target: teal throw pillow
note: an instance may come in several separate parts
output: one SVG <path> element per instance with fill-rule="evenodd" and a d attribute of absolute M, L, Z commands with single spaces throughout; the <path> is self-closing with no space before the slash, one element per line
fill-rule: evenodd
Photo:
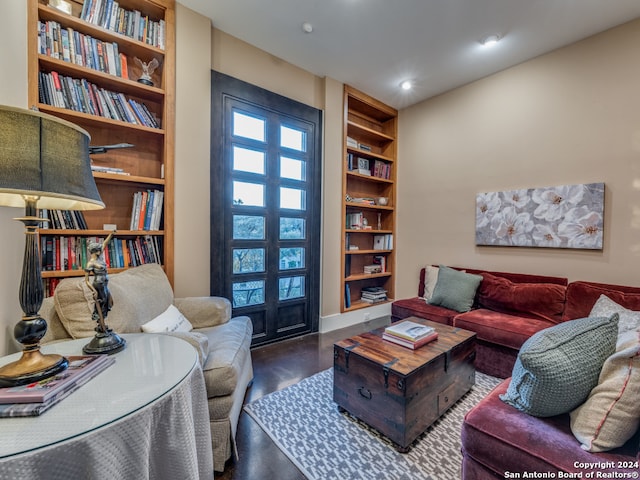
<path fill-rule="evenodd" d="M 428 302 L 430 304 L 444 307 L 459 312 L 466 312 L 470 310 L 473 304 L 478 287 L 483 278 L 481 275 L 475 275 L 463 272 L 441 265 L 439 267 L 438 278 L 432 295 Z"/>
<path fill-rule="evenodd" d="M 614 314 L 610 317 L 591 317 L 564 322 L 536 333 L 525 342 L 522 346 L 513 369 L 511 381 L 506 393 L 500 396 L 503 401 L 521 411 L 533 416 L 547 417 L 569 412 L 584 402 L 593 388 L 597 385 L 600 372 L 605 361 L 615 350 L 618 328 L 618 315 Z"/>

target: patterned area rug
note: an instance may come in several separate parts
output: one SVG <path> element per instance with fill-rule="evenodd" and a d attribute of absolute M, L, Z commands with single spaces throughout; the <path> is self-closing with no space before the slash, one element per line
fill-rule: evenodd
<path fill-rule="evenodd" d="M 399 454 L 390 441 L 347 413 L 340 413 L 332 399 L 333 383 L 333 370 L 329 369 L 282 390 L 270 394 L 244 407 L 246 412 L 253 418 L 307 478 L 316 480 L 343 479 L 392 479 L 415 480 L 419 479 L 452 480 L 460 478 L 461 455 L 460 450 L 460 431 L 464 415 L 502 380 L 476 372 L 476 386 L 414 442 L 408 454 Z"/>

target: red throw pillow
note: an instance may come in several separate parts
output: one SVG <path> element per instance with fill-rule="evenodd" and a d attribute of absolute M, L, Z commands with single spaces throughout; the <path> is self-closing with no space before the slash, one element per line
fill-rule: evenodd
<path fill-rule="evenodd" d="M 561 321 L 565 301 L 566 287 L 561 285 L 549 283 L 516 283 L 504 278 L 483 272 L 483 277 L 478 294 L 478 299 L 480 307 L 508 314 L 519 314 L 531 318 L 537 318 L 557 323 Z"/>

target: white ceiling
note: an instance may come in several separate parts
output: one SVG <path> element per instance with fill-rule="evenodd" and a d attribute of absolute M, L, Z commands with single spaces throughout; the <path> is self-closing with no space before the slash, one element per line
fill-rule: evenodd
<path fill-rule="evenodd" d="M 640 17 L 640 0 L 177 0 L 183 5 L 210 18 L 214 27 L 319 76 L 327 76 L 355 87 L 397 108 L 402 108 L 636 18 Z M 478 41 L 492 33 L 503 37 L 500 43 L 491 49 L 482 48 Z M 413 80 L 417 86 L 409 92 L 400 90 L 399 85 L 405 79 Z M 304 21 L 313 24 L 313 33 L 305 33 L 302 28 Z"/>

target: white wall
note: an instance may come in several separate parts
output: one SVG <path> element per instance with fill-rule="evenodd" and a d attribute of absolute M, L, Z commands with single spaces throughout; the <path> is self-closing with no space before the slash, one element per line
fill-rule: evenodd
<path fill-rule="evenodd" d="M 636 20 L 406 109 L 400 112 L 399 136 L 398 226 L 397 257 L 399 275 L 396 287 L 400 297 L 416 296 L 420 266 L 439 263 L 496 270 L 564 276 L 569 278 L 638 286 L 640 258 L 640 66 L 637 49 L 640 42 L 640 20 Z M 604 250 L 596 251 L 475 246 L 475 197 L 476 193 L 592 182 L 606 182 Z"/>
<path fill-rule="evenodd" d="M 177 297 L 209 295 L 210 249 L 209 201 L 210 125 L 211 29 L 210 20 L 179 4 L 176 7 L 176 119 L 175 184 L 175 247 L 174 292 Z"/>
<path fill-rule="evenodd" d="M 24 211 L 16 208 L 0 207 L 0 355 L 16 351 L 17 345 L 13 338 L 13 327 L 21 319 L 21 310 L 18 299 L 18 294 L 25 240 L 23 224 L 11 219 L 24 215 Z M 7 105 L 16 107 L 27 108 L 27 67 L 26 8 L 24 0 L 3 0 L 2 5 L 2 15 L 0 15 L 0 69 L 3 73 L 0 82 L 0 105 Z"/>

